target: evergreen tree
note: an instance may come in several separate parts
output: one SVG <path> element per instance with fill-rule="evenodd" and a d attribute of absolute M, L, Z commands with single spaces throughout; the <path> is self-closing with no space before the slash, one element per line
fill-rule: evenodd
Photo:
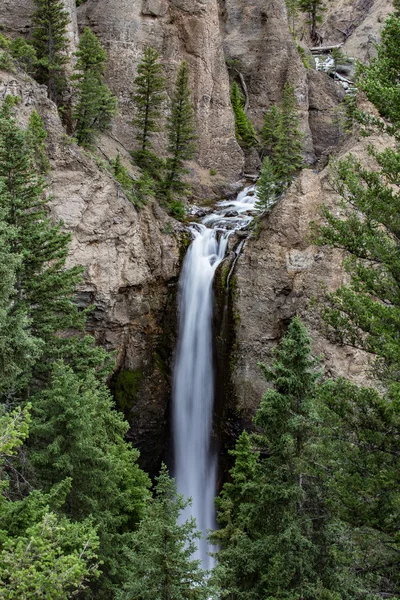
<path fill-rule="evenodd" d="M 60 347 L 64 342 L 54 334 L 64 329 L 83 327 L 85 316 L 72 301 L 76 287 L 80 279 L 81 268 L 64 269 L 70 236 L 62 233 L 59 225 L 52 225 L 46 213 L 45 182 L 36 174 L 32 153 L 29 149 L 25 133 L 18 127 L 12 111 L 12 100 L 7 100 L 0 111 L 0 207 L 3 211 L 5 222 L 13 229 L 14 233 L 10 246 L 11 252 L 23 258 L 16 269 L 16 294 L 14 300 L 14 311 L 26 314 L 31 322 L 31 334 L 46 341 L 48 353 L 54 344 Z M 69 340 L 65 340 L 65 345 L 69 344 Z M 33 145 L 32 138 L 28 144 Z"/>
<path fill-rule="evenodd" d="M 34 74 L 37 64 L 37 57 L 35 49 L 32 45 L 23 38 L 16 38 L 10 42 L 10 53 L 12 57 L 19 67 L 25 70 L 30 75 Z"/>
<path fill-rule="evenodd" d="M 33 0 L 36 8 L 32 18 L 33 26 L 33 43 L 38 60 L 37 65 L 37 78 L 40 83 L 47 85 L 50 99 L 60 106 L 62 103 L 62 94 L 66 87 L 66 79 L 65 66 L 68 60 L 68 52 L 69 42 L 67 32 L 67 27 L 70 21 L 68 13 L 64 8 L 63 0 Z"/>
<path fill-rule="evenodd" d="M 85 146 L 91 146 L 100 132 L 107 130 L 111 124 L 111 120 L 116 112 L 116 99 L 112 94 L 109 88 L 104 82 L 104 71 L 107 54 L 94 33 L 86 26 L 81 37 L 76 55 L 78 60 L 75 66 L 75 73 L 73 77 L 78 98 L 74 109 L 73 116 L 76 121 L 75 128 L 75 136 L 79 144 Z"/>
<path fill-rule="evenodd" d="M 151 151 L 152 146 L 151 141 L 151 137 L 154 132 L 160 131 L 159 124 L 162 117 L 161 107 L 165 99 L 165 80 L 162 74 L 163 70 L 162 66 L 159 61 L 159 53 L 150 46 L 145 49 L 142 60 L 138 66 L 138 74 L 134 82 L 135 86 L 135 90 L 132 98 L 135 105 L 136 114 L 132 122 L 137 131 L 136 135 L 136 139 L 139 143 L 139 149 L 133 152 L 133 156 L 137 164 L 142 168 L 149 169 L 153 160 L 157 161 L 157 159 Z"/>
<path fill-rule="evenodd" d="M 118 600 L 198 600 L 210 598 L 210 590 L 207 584 L 205 572 L 201 570 L 199 561 L 192 558 L 200 533 L 196 531 L 195 519 L 191 518 L 179 525 L 178 518 L 189 503 L 177 491 L 174 480 L 169 477 L 167 469 L 164 464 L 156 480 L 155 499 L 147 506 L 144 516 L 134 537 L 134 546 L 130 556 L 130 572 L 121 592 L 118 596 Z"/>
<path fill-rule="evenodd" d="M 397 18 L 398 17 L 400 16 L 400 0 L 393 0 L 394 14 Z"/>
<path fill-rule="evenodd" d="M 38 170 L 42 173 L 47 173 L 50 167 L 50 164 L 48 159 L 46 142 L 47 138 L 47 132 L 42 119 L 35 109 L 33 110 L 30 116 L 26 133 L 26 143 L 33 152 L 35 164 Z"/>
<path fill-rule="evenodd" d="M 273 206 L 277 197 L 277 193 L 276 176 L 271 159 L 268 157 L 264 157 L 261 168 L 260 176 L 258 180 L 256 189 L 257 193 L 257 201 L 255 205 L 256 209 L 267 210 Z"/>
<path fill-rule="evenodd" d="M 171 157 L 167 159 L 167 174 L 164 186 L 167 193 L 174 191 L 184 191 L 186 186 L 182 181 L 182 175 L 186 173 L 184 166 L 185 161 L 192 159 L 195 156 L 196 148 L 195 142 L 196 138 L 193 106 L 191 101 L 189 83 L 189 71 L 187 62 L 183 61 L 180 66 L 178 72 L 174 92 L 172 97 L 170 114 L 167 123 L 168 141 L 167 150 Z"/>
<path fill-rule="evenodd" d="M 381 116 L 391 122 L 390 133 L 399 136 L 400 128 L 400 88 L 398 80 L 400 71 L 400 49 L 398 41 L 400 36 L 400 15 L 394 14 L 387 19 L 382 31 L 381 42 L 377 48 L 377 57 L 372 60 L 369 65 L 363 67 L 359 65 L 359 74 L 357 85 L 366 94 L 368 98 L 377 108 Z"/>
<path fill-rule="evenodd" d="M 16 272 L 22 261 L 22 257 L 12 252 L 10 248 L 16 232 L 2 218 L 0 213 L 0 395 L 5 395 L 10 402 L 17 390 L 23 388 L 29 378 L 30 370 L 38 357 L 42 346 L 40 340 L 33 338 L 29 330 L 29 323 L 26 313 L 20 310 L 15 310 L 14 301 L 15 294 Z"/>
<path fill-rule="evenodd" d="M 287 334 L 276 349 L 271 367 L 262 366 L 266 379 L 274 386 L 265 393 L 254 421 L 259 433 L 251 438 L 263 458 L 254 453 L 248 434 L 242 434 L 235 451 L 236 461 L 232 474 L 232 483 L 226 483 L 218 500 L 218 519 L 222 528 L 212 536 L 221 545 L 217 555 L 216 577 L 224 591 L 233 599 L 252 600 L 302 598 L 306 599 L 348 597 L 344 577 L 345 566 L 338 541 L 340 530 L 333 536 L 329 515 L 322 498 L 323 482 L 316 476 L 315 465 L 319 458 L 315 454 L 315 443 L 318 424 L 315 400 L 318 373 L 310 353 L 310 340 L 299 318 L 294 318 L 290 325 Z"/>
<path fill-rule="evenodd" d="M 66 498 L 65 511 L 68 517 L 81 521 L 91 516 L 96 524 L 100 540 L 99 554 L 103 563 L 103 574 L 99 584 L 98 598 L 108 597 L 113 586 L 121 577 L 119 571 L 124 565 L 123 557 L 125 546 L 129 547 L 129 536 L 142 514 L 148 495 L 149 480 L 146 474 L 137 466 L 138 452 L 123 440 L 129 426 L 115 409 L 106 386 L 98 382 L 94 371 L 88 371 L 84 378 L 75 375 L 71 369 L 62 363 L 58 363 L 53 366 L 51 382 L 47 389 L 37 393 L 32 399 L 31 458 L 39 484 L 47 492 L 54 486 L 69 477 L 72 483 Z"/>
<path fill-rule="evenodd" d="M 263 153 L 268 156 L 273 157 L 274 153 L 274 149 L 278 142 L 278 126 L 281 118 L 281 114 L 279 108 L 274 103 L 267 111 L 264 116 L 264 120 L 263 127 L 261 131 L 261 137 L 263 144 Z"/>
<path fill-rule="evenodd" d="M 325 9 L 323 0 L 298 0 L 298 6 L 300 10 L 309 13 L 310 35 L 312 42 L 318 42 L 317 24 L 322 21 L 322 13 Z"/>
<path fill-rule="evenodd" d="M 252 125 L 244 110 L 244 101 L 236 82 L 234 82 L 231 91 L 231 102 L 235 120 L 235 131 L 237 140 L 242 143 L 245 148 L 249 148 L 253 146 L 257 143 L 256 134 Z"/>
<path fill-rule="evenodd" d="M 277 142 L 274 149 L 273 158 L 274 167 L 278 181 L 282 187 L 288 185 L 296 171 L 302 167 L 304 162 L 302 143 L 303 136 L 299 129 L 298 110 L 293 86 L 288 82 L 284 85 L 283 98 L 280 108 L 280 117 L 277 123 L 276 132 Z"/>

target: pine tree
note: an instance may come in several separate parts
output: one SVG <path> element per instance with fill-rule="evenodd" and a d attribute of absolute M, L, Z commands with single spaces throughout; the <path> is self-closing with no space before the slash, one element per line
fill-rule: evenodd
<path fill-rule="evenodd" d="M 78 524 L 50 512 L 46 503 L 50 498 L 33 491 L 26 499 L 12 502 L 8 497 L 8 486 L 4 474 L 10 468 L 9 459 L 16 454 L 28 435 L 30 419 L 29 405 L 22 410 L 17 409 L 0 417 L 0 488 L 2 492 L 0 496 L 1 533 L 0 540 L 0 597 L 5 600 L 19 599 L 26 600 L 36 597 L 57 599 L 61 600 L 82 589 L 89 578 L 97 577 L 99 573 L 96 553 L 98 545 L 97 535 L 90 521 Z"/>
<path fill-rule="evenodd" d="M 309 13 L 310 35 L 312 42 L 318 42 L 317 24 L 322 21 L 322 13 L 325 9 L 323 0 L 298 0 L 298 6 L 300 10 Z"/>
<path fill-rule="evenodd" d="M 76 121 L 74 134 L 79 144 L 88 147 L 92 145 L 99 133 L 106 130 L 110 127 L 112 118 L 116 112 L 116 99 L 112 94 L 109 88 L 104 82 L 104 72 L 107 55 L 94 33 L 86 26 L 81 37 L 76 55 L 78 60 L 75 66 L 75 74 L 73 78 L 77 95 L 77 102 L 72 115 Z"/>
<path fill-rule="evenodd" d="M 32 45 L 23 38 L 15 38 L 10 44 L 10 53 L 12 57 L 19 67 L 25 70 L 28 74 L 33 75 L 35 72 L 37 64 L 37 57 L 35 49 Z"/>
<path fill-rule="evenodd" d="M 47 132 L 42 119 L 35 109 L 33 110 L 30 116 L 26 133 L 26 141 L 28 146 L 33 152 L 35 164 L 38 170 L 42 173 L 47 173 L 50 167 L 49 158 L 48 160 L 46 143 L 47 137 Z"/>
<path fill-rule="evenodd" d="M 359 64 L 359 77 L 356 85 L 365 93 L 368 98 L 377 108 L 381 116 L 385 119 L 390 121 L 389 133 L 400 137 L 400 87 L 398 83 L 398 79 L 400 70 L 400 50 L 398 41 L 400 36 L 400 15 L 394 14 L 386 20 L 382 31 L 381 42 L 377 48 L 377 57 L 371 60 L 370 64 L 363 67 Z"/>
<path fill-rule="evenodd" d="M 151 168 L 153 160 L 157 163 L 157 159 L 151 151 L 152 146 L 151 141 L 152 134 L 160 130 L 159 124 L 162 117 L 161 107 L 165 99 L 165 80 L 162 74 L 163 70 L 162 66 L 159 61 L 159 53 L 150 46 L 145 49 L 142 60 L 138 66 L 138 74 L 134 82 L 135 86 L 134 93 L 132 97 L 135 107 L 136 114 L 132 121 L 133 126 L 137 128 L 136 139 L 139 143 L 139 149 L 132 153 L 135 160 L 138 165 L 146 170 Z"/>
<path fill-rule="evenodd" d="M 272 158 L 274 154 L 274 149 L 278 142 L 278 134 L 277 136 L 278 126 L 281 118 L 281 114 L 279 108 L 274 103 L 267 111 L 264 115 L 264 119 L 263 126 L 261 132 L 261 137 L 263 144 L 263 153 Z"/>
<path fill-rule="evenodd" d="M 288 82 L 284 85 L 283 98 L 280 108 L 280 117 L 277 124 L 276 132 L 277 142 L 274 149 L 273 158 L 274 169 L 276 173 L 277 180 L 282 187 L 286 187 L 290 182 L 294 174 L 303 166 L 304 160 L 302 146 L 303 135 L 299 130 L 298 110 L 293 86 Z"/>
<path fill-rule="evenodd" d="M 15 309 L 14 303 L 15 291 L 15 286 L 17 278 L 16 273 L 22 261 L 22 256 L 13 253 L 10 248 L 15 235 L 15 230 L 2 219 L 0 213 L 0 397 L 4 396 L 10 403 L 14 394 L 26 385 L 30 375 L 31 368 L 39 356 L 42 348 L 42 342 L 31 335 L 29 329 L 29 321 L 25 312 Z"/>
<path fill-rule="evenodd" d="M 268 157 L 263 158 L 259 180 L 258 178 L 256 189 L 257 193 L 257 201 L 255 205 L 256 208 L 262 210 L 266 210 L 272 207 L 276 201 L 278 191 L 276 181 L 276 176 L 271 159 Z"/>
<path fill-rule="evenodd" d="M 343 580 L 345 565 L 342 561 L 339 539 L 341 530 L 332 535 L 329 516 L 322 499 L 322 483 L 316 475 L 314 463 L 319 461 L 315 451 L 318 422 L 316 407 L 316 383 L 320 375 L 316 369 L 316 364 L 310 353 L 310 340 L 304 327 L 298 318 L 293 318 L 286 335 L 276 349 L 271 367 L 262 366 L 266 380 L 274 385 L 265 393 L 254 421 L 259 433 L 250 439 L 246 433 L 240 437 L 235 451 L 236 461 L 232 473 L 232 483 L 225 484 L 217 505 L 221 528 L 213 538 L 221 545 L 217 554 L 216 578 L 227 595 L 244 600 L 262 600 L 266 598 L 301 598 L 308 599 L 323 598 L 348 597 Z M 253 444 L 261 454 L 253 452 Z"/>
<path fill-rule="evenodd" d="M 16 270 L 16 295 L 14 299 L 14 310 L 27 314 L 30 320 L 32 334 L 46 341 L 50 351 L 51 343 L 63 344 L 61 339 L 55 337 L 55 333 L 64 329 L 82 327 L 85 317 L 84 313 L 80 314 L 77 307 L 72 301 L 76 287 L 80 279 L 81 268 L 64 269 L 70 236 L 62 233 L 59 225 L 52 225 L 46 213 L 45 183 L 36 173 L 32 153 L 29 149 L 25 133 L 18 127 L 12 111 L 12 100 L 7 100 L 0 111 L 0 206 L 3 211 L 6 223 L 13 228 L 15 234 L 10 245 L 11 252 L 23 258 Z"/>
<path fill-rule="evenodd" d="M 148 504 L 145 514 L 134 537 L 134 548 L 130 556 L 129 574 L 117 600 L 190 600 L 210 599 L 210 590 L 207 584 L 205 572 L 201 570 L 199 561 L 192 558 L 196 545 L 196 539 L 200 537 L 200 533 L 196 531 L 196 525 L 193 517 L 181 524 L 177 523 L 181 513 L 189 504 L 177 491 L 174 480 L 169 477 L 167 468 L 164 464 L 156 481 L 154 502 Z"/>
<path fill-rule="evenodd" d="M 149 481 L 147 475 L 137 466 L 138 452 L 123 440 L 129 426 L 114 408 L 108 388 L 97 380 L 95 370 L 88 370 L 85 377 L 75 375 L 71 369 L 61 362 L 53 366 L 50 384 L 32 398 L 32 417 L 30 455 L 37 479 L 43 489 L 48 492 L 58 483 L 70 477 L 71 487 L 66 498 L 65 511 L 67 516 L 75 520 L 82 521 L 91 516 L 96 524 L 100 542 L 99 555 L 103 563 L 103 574 L 99 583 L 98 598 L 109 597 L 110 591 L 120 578 L 119 569 L 123 569 L 125 547 L 130 545 L 130 533 L 135 527 L 142 514 L 148 495 Z"/>
<path fill-rule="evenodd" d="M 231 91 L 231 102 L 235 120 L 235 131 L 237 140 L 242 143 L 245 148 L 249 148 L 253 146 L 257 143 L 256 134 L 252 125 L 244 110 L 244 101 L 236 82 L 234 82 Z"/>
<path fill-rule="evenodd" d="M 62 105 L 62 95 L 66 87 L 66 79 L 65 66 L 68 60 L 68 52 L 69 42 L 67 32 L 67 27 L 70 21 L 68 13 L 64 8 L 63 0 L 33 0 L 36 8 L 32 18 L 33 26 L 33 43 L 38 60 L 37 65 L 37 78 L 40 83 L 47 85 L 50 99 L 54 101 L 58 106 Z"/>
<path fill-rule="evenodd" d="M 167 123 L 168 141 L 167 150 L 171 157 L 167 159 L 167 174 L 164 186 L 167 193 L 174 191 L 184 191 L 187 187 L 182 181 L 182 175 L 186 173 L 184 166 L 185 161 L 192 159 L 195 156 L 196 148 L 195 142 L 196 138 L 194 116 L 194 111 L 191 99 L 189 84 L 189 71 L 187 62 L 183 61 L 180 66 L 178 72 L 174 92 L 172 97 L 170 114 Z"/>

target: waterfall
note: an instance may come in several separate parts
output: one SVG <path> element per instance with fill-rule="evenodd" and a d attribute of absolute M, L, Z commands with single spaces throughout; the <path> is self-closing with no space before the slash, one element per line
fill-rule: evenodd
<path fill-rule="evenodd" d="M 212 442 L 214 383 L 212 328 L 213 306 L 213 279 L 218 266 L 224 258 L 230 236 L 235 230 L 242 229 L 250 223 L 252 216 L 245 213 L 253 210 L 257 198 L 252 188 L 247 188 L 238 195 L 237 200 L 220 202 L 217 211 L 205 217 L 202 222 L 190 226 L 194 238 L 185 258 L 179 284 L 179 331 L 175 362 L 173 389 L 173 428 L 175 475 L 179 492 L 192 499 L 192 505 L 181 518 L 185 520 L 191 515 L 196 518 L 197 526 L 203 533 L 203 538 L 199 541 L 196 557 L 201 560 L 204 569 L 212 568 L 212 559 L 208 554 L 210 549 L 205 538 L 207 529 L 215 529 L 215 508 L 217 457 Z"/>

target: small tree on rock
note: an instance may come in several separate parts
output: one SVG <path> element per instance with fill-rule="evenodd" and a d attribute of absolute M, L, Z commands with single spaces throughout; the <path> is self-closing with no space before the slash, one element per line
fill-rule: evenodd
<path fill-rule="evenodd" d="M 165 99 L 165 80 L 162 74 L 163 69 L 159 61 L 159 53 L 151 47 L 146 47 L 142 60 L 138 66 L 138 74 L 134 82 L 135 86 L 135 90 L 132 98 L 135 105 L 136 113 L 131 123 L 136 127 L 136 139 L 139 143 L 139 149 L 134 151 L 132 154 L 135 161 L 139 166 L 147 170 L 155 160 L 157 163 L 157 159 L 151 151 L 152 146 L 151 141 L 152 134 L 160 130 L 159 123 L 162 117 L 161 107 Z"/>
<path fill-rule="evenodd" d="M 194 158 L 196 150 L 195 139 L 196 141 L 196 134 L 194 114 L 189 85 L 189 71 L 187 62 L 183 61 L 180 66 L 178 72 L 174 92 L 172 98 L 170 114 L 167 123 L 168 141 L 167 150 L 171 156 L 167 161 L 167 174 L 165 182 L 165 188 L 166 192 L 175 191 L 181 192 L 185 190 L 186 186 L 182 181 L 182 177 L 186 172 L 184 165 L 185 161 Z"/>
<path fill-rule="evenodd" d="M 65 67 L 68 60 L 68 52 L 69 42 L 67 32 L 67 27 L 70 21 L 68 13 L 64 8 L 64 4 L 62 0 L 33 0 L 36 8 L 32 18 L 34 28 L 33 33 L 33 44 L 36 51 L 37 59 L 37 78 L 40 83 L 47 85 L 50 99 L 54 101 L 59 107 L 62 103 L 62 94 L 66 87 L 66 78 Z"/>
<path fill-rule="evenodd" d="M 80 145 L 91 146 L 100 132 L 107 130 L 111 124 L 111 120 L 116 112 L 117 103 L 109 88 L 104 82 L 104 72 L 107 55 L 95 34 L 87 26 L 81 37 L 76 55 L 78 59 L 75 68 L 74 80 L 78 98 L 73 115 L 76 120 L 75 135 Z"/>

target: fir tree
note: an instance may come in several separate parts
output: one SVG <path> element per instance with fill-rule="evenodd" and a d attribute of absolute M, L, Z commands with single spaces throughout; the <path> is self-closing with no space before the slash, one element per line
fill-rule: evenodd
<path fill-rule="evenodd" d="M 25 70 L 30 75 L 34 74 L 37 64 L 37 57 L 35 49 L 32 45 L 23 38 L 16 38 L 11 42 L 10 47 L 10 53 L 12 57 L 19 67 Z"/>
<path fill-rule="evenodd" d="M 314 453 L 316 432 L 318 424 L 315 401 L 318 372 L 310 352 L 310 340 L 303 325 L 296 317 L 291 323 L 287 333 L 276 350 L 271 368 L 262 365 L 266 380 L 274 385 L 265 393 L 255 419 L 259 434 L 252 436 L 253 443 L 262 454 L 263 458 L 254 453 L 248 434 L 241 434 L 235 453 L 236 460 L 232 475 L 232 483 L 225 484 L 217 505 L 221 530 L 214 534 L 214 540 L 221 545 L 217 554 L 216 579 L 230 597 L 245 600 L 261 600 L 265 598 L 299 598 L 310 599 L 335 597 L 339 593 L 346 597 L 346 588 L 343 584 L 342 573 L 346 565 L 342 564 L 338 530 L 336 538 L 329 530 L 329 516 L 322 500 L 322 483 L 315 475 L 314 462 L 317 458 Z"/>
<path fill-rule="evenodd" d="M 264 157 L 261 168 L 260 176 L 257 182 L 257 201 L 255 205 L 256 209 L 266 210 L 272 207 L 276 201 L 277 191 L 276 176 L 271 159 L 268 157 Z"/>
<path fill-rule="evenodd" d="M 398 81 L 400 69 L 400 49 L 398 41 L 400 36 L 400 15 L 394 14 L 387 19 L 383 28 L 381 38 L 381 42 L 377 48 L 377 57 L 372 60 L 369 65 L 363 67 L 359 65 L 359 74 L 357 85 L 365 93 L 368 98 L 377 108 L 381 116 L 391 122 L 390 133 L 400 137 L 400 87 Z"/>
<path fill-rule="evenodd" d="M 78 99 L 72 115 L 76 121 L 74 134 L 79 144 L 85 146 L 91 146 L 100 132 L 107 130 L 110 126 L 112 118 L 116 112 L 116 99 L 112 94 L 109 88 L 104 82 L 104 71 L 107 55 L 94 33 L 87 26 L 81 37 L 76 55 L 78 60 L 75 66 L 75 73 L 73 77 Z"/>
<path fill-rule="evenodd" d="M 185 600 L 189 599 L 198 600 L 210 598 L 210 590 L 207 584 L 205 572 L 201 570 L 199 561 L 192 558 L 200 533 L 196 531 L 195 519 L 191 518 L 179 525 L 178 520 L 181 513 L 189 504 L 177 491 L 174 480 L 169 477 L 167 469 L 163 464 L 160 474 L 156 479 L 155 497 L 152 503 L 148 504 L 145 514 L 134 537 L 134 548 L 130 555 L 130 572 L 121 592 L 118 596 L 118 600 Z"/>
<path fill-rule="evenodd" d="M 317 24 L 322 21 L 322 13 L 325 9 L 323 0 L 298 0 L 298 8 L 302 11 L 309 13 L 310 35 L 312 42 L 318 42 Z"/>
<path fill-rule="evenodd" d="M 237 140 L 242 143 L 245 148 L 249 148 L 253 146 L 257 143 L 256 135 L 253 127 L 244 110 L 244 101 L 236 82 L 234 82 L 231 91 L 231 102 L 235 120 L 235 131 Z"/>
<path fill-rule="evenodd" d="M 16 295 L 14 301 L 14 310 L 27 314 L 30 320 L 32 333 L 51 345 L 50 341 L 56 342 L 55 332 L 72 327 L 82 327 L 85 315 L 80 315 L 76 306 L 72 301 L 77 283 L 80 279 L 81 268 L 64 269 L 70 236 L 62 233 L 59 225 L 52 225 L 46 213 L 45 183 L 35 172 L 33 157 L 28 145 L 24 132 L 18 127 L 12 111 L 11 101 L 6 100 L 0 112 L 0 206 L 4 213 L 5 222 L 16 232 L 9 247 L 14 254 L 24 257 L 16 271 Z"/>
<path fill-rule="evenodd" d="M 34 0 L 36 10 L 33 15 L 32 20 L 34 28 L 33 33 L 33 44 L 36 51 L 37 59 L 37 78 L 40 83 L 47 85 L 50 99 L 60 106 L 62 103 L 62 95 L 66 87 L 66 78 L 65 67 L 68 60 L 68 54 L 69 42 L 67 32 L 67 27 L 70 21 L 68 13 L 64 8 L 64 4 L 62 0 Z"/>
<path fill-rule="evenodd" d="M 146 474 L 137 466 L 138 452 L 123 440 L 129 427 L 120 413 L 115 412 L 108 388 L 98 381 L 94 370 L 88 370 L 85 377 L 76 376 L 71 369 L 60 362 L 53 365 L 51 381 L 47 389 L 40 391 L 32 398 L 31 459 L 39 483 L 44 491 L 50 491 L 53 486 L 68 478 L 71 480 L 71 487 L 66 497 L 65 512 L 72 519 L 82 521 L 91 516 L 96 524 L 100 540 L 99 554 L 103 563 L 103 574 L 99 583 L 98 598 L 107 597 L 112 587 L 121 578 L 118 568 L 123 569 L 125 546 L 129 547 L 129 536 L 142 514 L 148 495 L 149 480 Z"/>
<path fill-rule="evenodd" d="M 49 160 L 47 154 L 47 147 L 46 143 L 47 137 L 47 132 L 42 119 L 35 109 L 33 110 L 30 116 L 26 133 L 26 143 L 33 152 L 35 164 L 38 169 L 41 173 L 47 173 L 50 167 Z"/>
<path fill-rule="evenodd" d="M 0 597 L 5 600 L 19 599 L 28 600 L 34 597 L 57 599 L 61 600 L 82 589 L 89 578 L 98 576 L 97 552 L 98 542 L 95 530 L 89 521 L 80 524 L 72 523 L 50 511 L 46 503 L 50 498 L 34 492 L 25 499 L 13 502 L 9 499 L 7 481 L 4 477 L 4 465 L 10 466 L 9 459 L 16 453 L 28 436 L 30 419 L 28 406 L 23 410 L 17 409 L 0 417 L 0 486 L 2 493 L 0 497 L 1 530 L 0 545 Z"/>
<path fill-rule="evenodd" d="M 263 126 L 261 132 L 261 137 L 263 144 L 263 153 L 270 157 L 274 156 L 274 149 L 278 142 L 278 126 L 281 118 L 281 114 L 279 108 L 274 103 L 267 111 L 264 115 L 264 121 Z"/>
<path fill-rule="evenodd" d="M 167 174 L 164 186 L 167 193 L 174 191 L 184 191 L 186 186 L 182 181 L 182 175 L 186 173 L 184 166 L 185 161 L 192 159 L 195 156 L 196 148 L 195 142 L 196 138 L 193 106 L 191 101 L 189 83 L 189 71 L 187 62 L 183 61 L 180 66 L 178 72 L 174 92 L 172 97 L 170 114 L 167 121 L 168 141 L 167 150 L 171 157 L 167 159 Z"/>
<path fill-rule="evenodd" d="M 280 108 L 280 117 L 277 124 L 276 132 L 277 142 L 274 149 L 273 158 L 273 162 L 277 180 L 283 188 L 289 184 L 294 174 L 302 167 L 304 162 L 302 146 L 303 135 L 299 130 L 298 110 L 293 86 L 287 82 L 284 87 L 283 98 Z"/>
<path fill-rule="evenodd" d="M 17 255 L 10 250 L 16 233 L 2 218 L 0 213 L 0 397 L 5 396 L 9 402 L 17 391 L 25 386 L 29 380 L 31 368 L 40 354 L 42 347 L 41 341 L 32 336 L 29 329 L 29 321 L 24 310 L 15 310 L 14 299 L 16 294 L 15 287 L 17 279 L 16 273 L 23 259 L 22 255 Z"/>
<path fill-rule="evenodd" d="M 162 66 L 159 61 L 159 53 L 151 47 L 146 47 L 142 60 L 138 66 L 138 74 L 134 81 L 135 87 L 132 99 L 134 103 L 136 113 L 132 123 L 137 130 L 136 139 L 139 143 L 139 149 L 133 152 L 133 156 L 137 164 L 142 168 L 149 169 L 153 160 L 158 161 L 151 151 L 152 146 L 151 141 L 152 134 L 160 130 L 159 123 L 162 117 L 161 107 L 165 99 L 165 80 L 162 74 L 163 70 Z"/>

